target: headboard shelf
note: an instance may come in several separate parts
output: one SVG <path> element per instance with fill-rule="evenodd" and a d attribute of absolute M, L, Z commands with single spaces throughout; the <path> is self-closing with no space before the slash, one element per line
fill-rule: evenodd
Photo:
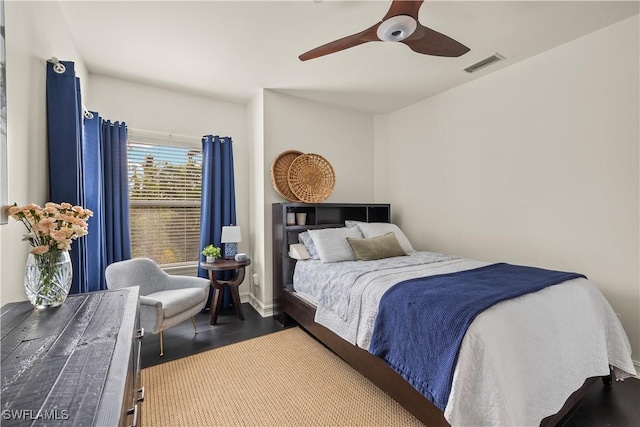
<path fill-rule="evenodd" d="M 391 222 L 390 204 L 342 203 L 322 203 L 318 204 L 290 203 L 276 203 L 272 204 L 273 276 L 273 306 L 274 316 L 280 323 L 285 324 L 286 316 L 282 308 L 284 289 L 289 288 L 292 282 L 295 261 L 287 256 L 289 244 L 298 242 L 298 234 L 306 230 L 315 229 L 344 227 L 345 221 L 350 220 L 366 222 Z M 306 222 L 301 225 L 287 225 L 287 214 L 306 213 Z"/>
<path fill-rule="evenodd" d="M 300 232 L 305 231 L 311 229 L 317 229 L 337 227 L 344 227 L 344 222 L 339 223 L 316 224 L 302 225 L 285 226 L 286 231 L 296 231 Z"/>

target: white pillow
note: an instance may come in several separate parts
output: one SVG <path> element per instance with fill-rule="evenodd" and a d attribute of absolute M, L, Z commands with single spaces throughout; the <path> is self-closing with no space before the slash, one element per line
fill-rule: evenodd
<path fill-rule="evenodd" d="M 356 257 L 347 240 L 346 237 L 359 238 L 364 237 L 357 227 L 345 228 L 332 228 L 313 230 L 309 230 L 309 234 L 312 239 L 321 261 L 326 263 L 344 261 L 355 261 Z"/>
<path fill-rule="evenodd" d="M 352 227 L 357 226 L 363 234 L 365 238 L 370 238 L 384 235 L 390 232 L 394 233 L 403 250 L 407 253 L 415 251 L 407 237 L 398 226 L 392 223 L 377 223 L 375 222 L 371 223 L 356 221 L 349 221 L 345 221 L 346 227 Z"/>
<path fill-rule="evenodd" d="M 307 250 L 309 254 L 310 258 L 317 260 L 321 259 L 320 258 L 313 242 L 307 230 L 298 234 L 298 241 L 304 245 Z"/>

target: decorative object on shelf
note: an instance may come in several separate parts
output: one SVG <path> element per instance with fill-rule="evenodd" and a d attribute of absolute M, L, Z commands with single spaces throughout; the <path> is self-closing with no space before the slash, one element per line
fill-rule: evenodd
<path fill-rule="evenodd" d="M 296 223 L 296 215 L 294 212 L 290 212 L 285 215 L 287 215 L 286 220 L 286 225 L 290 225 L 289 226 L 297 224 Z"/>
<path fill-rule="evenodd" d="M 206 257 L 206 262 L 208 263 L 212 263 L 216 261 L 216 259 L 220 257 L 221 253 L 221 249 L 218 247 L 213 246 L 213 244 L 210 244 L 203 249 L 201 253 L 203 255 Z"/>
<path fill-rule="evenodd" d="M 241 232 L 240 226 L 235 226 L 232 225 L 228 226 L 223 226 L 222 228 L 221 241 L 224 245 L 224 258 L 229 259 L 233 258 L 237 253 L 237 243 L 242 241 Z"/>
<path fill-rule="evenodd" d="M 88 230 L 87 219 L 92 216 L 93 212 L 80 206 L 73 206 L 67 202 L 59 204 L 48 202 L 43 208 L 36 204 L 31 204 L 19 207 L 15 204 L 6 209 L 7 214 L 17 221 L 21 221 L 28 230 L 24 237 L 33 247 L 29 254 L 25 268 L 24 283 L 27 296 L 32 305 L 39 309 L 59 306 L 66 300 L 72 281 L 73 269 L 68 252 L 71 248 L 72 241 L 87 234 Z"/>
<path fill-rule="evenodd" d="M 288 177 L 289 187 L 295 196 L 305 203 L 319 203 L 323 201 L 331 195 L 334 189 L 335 183 L 335 176 L 333 168 L 325 158 L 317 154 L 311 153 L 303 154 L 294 159 L 289 168 Z"/>
<path fill-rule="evenodd" d="M 288 181 L 288 174 L 291 163 L 299 156 L 303 154 L 302 152 L 295 150 L 288 150 L 280 154 L 274 161 L 271 166 L 270 171 L 272 184 L 276 192 L 286 200 L 293 202 L 299 202 L 299 200 L 290 189 Z"/>
<path fill-rule="evenodd" d="M 306 221 L 307 213 L 297 213 L 295 214 L 296 218 L 296 221 L 297 225 L 305 225 L 306 223 Z"/>

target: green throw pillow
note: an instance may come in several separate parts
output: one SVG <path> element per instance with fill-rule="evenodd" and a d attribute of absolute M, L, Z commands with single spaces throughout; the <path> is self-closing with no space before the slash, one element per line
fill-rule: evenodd
<path fill-rule="evenodd" d="M 398 256 L 404 256 L 406 254 L 399 242 L 393 231 L 380 236 L 369 238 L 356 238 L 348 237 L 346 238 L 354 253 L 358 261 L 359 260 L 374 260 Z"/>

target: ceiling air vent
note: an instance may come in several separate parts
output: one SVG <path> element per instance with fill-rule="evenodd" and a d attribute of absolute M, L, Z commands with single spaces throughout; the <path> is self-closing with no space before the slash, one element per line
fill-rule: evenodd
<path fill-rule="evenodd" d="M 505 57 L 497 53 L 496 53 L 476 63 L 471 65 L 463 70 L 469 73 L 472 73 L 478 70 L 491 64 L 499 61 L 505 59 Z"/>

